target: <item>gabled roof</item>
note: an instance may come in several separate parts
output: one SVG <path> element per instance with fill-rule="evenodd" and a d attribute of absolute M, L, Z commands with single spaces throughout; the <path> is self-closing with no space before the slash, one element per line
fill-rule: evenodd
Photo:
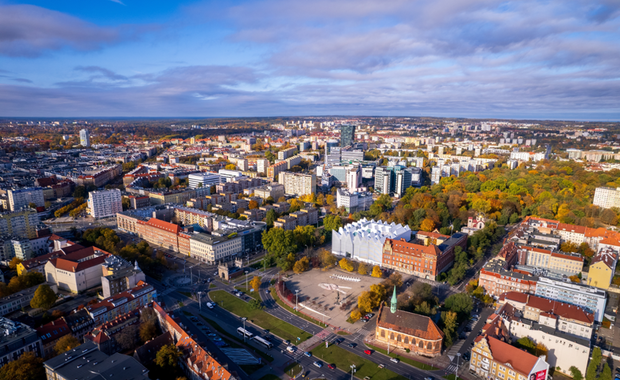
<path fill-rule="evenodd" d="M 44 345 L 54 341 L 62 337 L 71 333 L 71 331 L 69 327 L 63 319 L 59 318 L 60 319 L 55 320 L 36 329 L 38 335 L 41 339 Z"/>
<path fill-rule="evenodd" d="M 414 255 L 417 253 L 429 255 L 437 257 L 441 255 L 441 251 L 437 246 L 433 244 L 426 246 L 405 241 L 404 239 L 399 240 L 391 239 L 386 239 L 384 245 L 391 245 L 393 250 L 398 253 Z"/>
<path fill-rule="evenodd" d="M 139 224 L 143 224 L 157 228 L 165 231 L 170 232 L 177 234 L 178 234 L 181 229 L 178 225 L 161 220 L 155 218 L 151 218 L 146 222 L 142 221 L 138 221 Z"/>
<path fill-rule="evenodd" d="M 429 340 L 438 340 L 443 339 L 444 335 L 442 331 L 437 326 L 429 317 L 401 310 L 397 310 L 395 313 L 391 313 L 390 309 L 385 307 L 385 303 L 382 303 L 379 310 L 379 315 L 377 321 L 378 326 L 400 332 L 417 337 Z"/>
<path fill-rule="evenodd" d="M 58 258 L 49 259 L 49 261 L 55 268 L 75 273 L 79 272 L 97 265 L 100 265 L 104 263 L 106 257 L 111 254 L 94 247 L 88 247 Z M 88 257 L 98 255 L 97 257 L 90 258 Z"/>
<path fill-rule="evenodd" d="M 533 295 L 516 292 L 508 292 L 500 295 L 500 301 L 511 301 L 523 304 L 531 308 L 537 309 L 542 313 L 549 315 L 556 315 L 562 318 L 569 319 L 592 325 L 594 321 L 594 314 L 585 310 L 578 306 L 554 300 L 544 298 Z"/>
<path fill-rule="evenodd" d="M 528 376 L 538 359 L 538 357 L 528 353 L 498 339 L 488 335 L 481 335 L 476 338 L 474 342 L 479 342 L 484 339 L 486 339 L 488 345 L 492 356 L 495 361 L 506 365 L 523 375 Z"/>

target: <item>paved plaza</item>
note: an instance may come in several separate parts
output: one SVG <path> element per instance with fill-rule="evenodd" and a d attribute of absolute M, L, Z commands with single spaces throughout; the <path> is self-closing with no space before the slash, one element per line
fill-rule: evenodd
<path fill-rule="evenodd" d="M 299 289 L 299 309 L 319 320 L 346 331 L 354 332 L 361 328 L 364 323 L 358 322 L 353 325 L 347 322 L 348 314 L 357 304 L 357 298 L 364 291 L 369 291 L 372 284 L 378 284 L 383 280 L 379 278 L 374 278 L 369 275 L 360 275 L 356 273 L 350 273 L 337 269 L 325 271 L 314 269 L 303 273 L 291 276 L 286 282 L 287 287 L 293 292 Z M 350 303 L 349 308 L 341 309 L 342 304 Z"/>

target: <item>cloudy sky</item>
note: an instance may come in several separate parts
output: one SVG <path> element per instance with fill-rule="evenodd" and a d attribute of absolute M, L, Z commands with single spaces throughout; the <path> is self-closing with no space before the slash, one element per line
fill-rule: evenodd
<path fill-rule="evenodd" d="M 134 0 L 68 0 L 19 2 L 0 0 L 0 116 L 53 117 L 177 116 L 386 115 L 530 118 L 589 120 L 620 120 L 620 0 L 548 0 L 544 1 L 444 0 L 298 0 L 212 1 Z"/>

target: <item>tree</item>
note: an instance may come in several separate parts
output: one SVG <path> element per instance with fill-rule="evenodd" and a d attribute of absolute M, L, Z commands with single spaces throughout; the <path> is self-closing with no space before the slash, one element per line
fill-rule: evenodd
<path fill-rule="evenodd" d="M 603 371 L 602 369 L 601 373 L 599 377 L 599 380 L 612 380 L 612 372 L 610 367 L 608 363 L 606 361 L 603 366 Z"/>
<path fill-rule="evenodd" d="M 175 378 L 179 367 L 178 362 L 182 355 L 181 351 L 180 351 L 176 345 L 172 344 L 168 344 L 163 346 L 156 354 L 155 363 L 160 369 L 162 375 L 157 377 L 162 378 Z"/>
<path fill-rule="evenodd" d="M 372 272 L 371 276 L 377 278 L 381 278 L 383 275 L 381 268 L 378 266 L 374 266 L 372 270 Z"/>
<path fill-rule="evenodd" d="M 467 315 L 473 310 L 473 302 L 470 296 L 465 293 L 458 293 L 450 295 L 446 300 L 444 304 L 445 308 L 458 314 L 462 317 L 462 316 Z"/>
<path fill-rule="evenodd" d="M 354 323 L 360 319 L 361 319 L 362 315 L 359 309 L 355 308 L 350 314 L 350 319 L 352 323 Z"/>
<path fill-rule="evenodd" d="M 280 257 L 276 260 L 276 264 L 281 270 L 285 272 L 290 270 L 294 267 L 295 259 L 296 257 L 294 253 L 289 253 L 288 255 Z"/>
<path fill-rule="evenodd" d="M 373 309 L 374 304 L 371 292 L 367 291 L 363 291 L 358 298 L 358 307 L 360 312 L 364 314 L 371 312 Z"/>
<path fill-rule="evenodd" d="M 342 221 L 339 215 L 327 215 L 324 219 L 324 230 L 327 231 L 338 230 L 341 226 L 342 228 Z"/>
<path fill-rule="evenodd" d="M 581 372 L 577 367 L 573 366 L 571 366 L 569 370 L 574 380 L 583 380 L 583 376 Z"/>
<path fill-rule="evenodd" d="M 158 328 L 156 322 L 153 320 L 149 320 L 140 324 L 139 330 L 139 334 L 140 338 L 143 342 L 146 342 L 154 338 L 158 335 Z"/>
<path fill-rule="evenodd" d="M 351 272 L 354 270 L 354 267 L 352 263 L 346 258 L 342 258 L 339 262 L 339 266 L 344 270 Z"/>
<path fill-rule="evenodd" d="M 255 299 L 251 299 L 249 303 L 250 308 L 254 310 L 262 310 L 264 307 L 261 302 Z"/>
<path fill-rule="evenodd" d="M 366 264 L 362 263 L 360 263 L 358 267 L 358 272 L 360 275 L 364 275 L 368 274 L 368 266 Z"/>
<path fill-rule="evenodd" d="M 16 360 L 11 361 L 4 365 L 0 369 L 0 380 L 13 380 L 17 379 L 40 380 L 46 380 L 46 375 L 43 363 L 43 359 L 36 357 L 33 352 L 28 351 L 24 353 Z"/>
<path fill-rule="evenodd" d="M 116 340 L 123 350 L 129 350 L 137 346 L 138 342 L 138 327 L 135 325 L 131 325 L 123 328 L 116 338 Z"/>
<path fill-rule="evenodd" d="M 260 284 L 261 286 L 261 281 L 260 277 L 256 276 L 254 276 L 250 282 L 251 283 L 249 283 L 252 289 L 254 289 L 255 292 L 259 292 Z"/>
<path fill-rule="evenodd" d="M 53 290 L 46 284 L 41 284 L 36 290 L 33 297 L 30 302 L 30 306 L 33 308 L 42 308 L 46 310 L 52 307 L 55 302 L 57 297 Z"/>
<path fill-rule="evenodd" d="M 455 333 L 458 326 L 457 317 L 457 313 L 450 311 L 445 311 L 441 313 L 441 318 L 443 326 L 443 331 L 445 335 L 445 341 L 447 347 L 452 345 L 454 333 Z"/>
<path fill-rule="evenodd" d="M 79 340 L 72 335 L 71 334 L 67 334 L 59 339 L 55 345 L 54 347 L 54 351 L 59 355 L 72 349 L 80 345 L 80 344 Z"/>
<path fill-rule="evenodd" d="M 274 222 L 277 220 L 278 216 L 275 210 L 271 209 L 269 210 L 268 210 L 266 214 L 265 221 L 266 222 L 268 227 L 270 228 L 273 227 Z"/>
<path fill-rule="evenodd" d="M 309 259 L 305 256 L 304 256 L 294 264 L 293 271 L 298 274 L 307 271 L 309 266 Z"/>
<path fill-rule="evenodd" d="M 602 354 L 600 348 L 598 347 L 594 347 L 592 351 L 592 357 L 586 371 L 586 380 L 596 380 L 598 367 L 600 364 L 602 358 Z"/>
<path fill-rule="evenodd" d="M 330 268 L 334 266 L 336 264 L 337 260 L 336 256 L 334 255 L 329 251 L 323 248 L 319 251 L 319 259 L 321 263 L 324 268 Z"/>
<path fill-rule="evenodd" d="M 249 210 L 256 209 L 259 207 L 258 202 L 254 200 L 250 200 L 252 201 L 249 201 L 248 208 Z"/>
<path fill-rule="evenodd" d="M 278 260 L 279 258 L 286 257 L 289 253 L 293 253 L 297 251 L 297 246 L 294 240 L 294 236 L 292 231 L 286 231 L 281 228 L 273 228 L 263 233 L 262 238 L 263 247 L 267 250 L 268 254 Z"/>
<path fill-rule="evenodd" d="M 18 264 L 22 262 L 23 260 L 17 257 L 13 257 L 9 263 L 9 267 L 11 270 L 15 270 Z"/>
<path fill-rule="evenodd" d="M 37 205 L 35 203 L 31 202 L 28 204 L 28 207 L 32 209 L 36 209 Z"/>
<path fill-rule="evenodd" d="M 236 170 L 236 165 L 232 164 L 229 164 L 225 166 L 225 169 L 228 170 Z"/>
<path fill-rule="evenodd" d="M 85 186 L 77 186 L 74 191 L 73 196 L 75 198 L 86 198 L 87 194 L 87 192 Z"/>
<path fill-rule="evenodd" d="M 428 218 L 427 218 L 423 220 L 420 226 L 420 230 L 421 229 L 424 231 L 430 232 L 434 230 L 435 228 L 435 222 L 432 220 Z"/>

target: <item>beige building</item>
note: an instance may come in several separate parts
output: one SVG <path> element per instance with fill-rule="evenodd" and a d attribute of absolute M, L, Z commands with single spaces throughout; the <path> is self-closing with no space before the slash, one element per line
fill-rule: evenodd
<path fill-rule="evenodd" d="M 222 236 L 222 237 L 201 233 L 193 235 L 190 239 L 190 248 L 191 256 L 205 263 L 214 264 L 221 261 L 229 261 L 232 257 L 243 253 L 242 239 L 235 232 L 228 236 Z"/>
<path fill-rule="evenodd" d="M 272 197 L 276 202 L 280 197 L 284 196 L 285 191 L 284 190 L 284 186 L 281 184 L 271 184 L 256 188 L 254 191 L 255 196 L 265 199 Z"/>
<path fill-rule="evenodd" d="M 315 193 L 316 187 L 316 175 L 312 174 L 303 174 L 297 173 L 283 172 L 279 174 L 278 181 L 280 184 L 284 185 L 284 189 L 286 194 L 303 195 L 311 194 Z"/>
<path fill-rule="evenodd" d="M 64 256 L 50 259 L 45 266 L 46 281 L 57 285 L 58 289 L 78 293 L 91 288 L 101 285 L 101 279 L 103 272 L 102 268 L 106 257 L 111 254 L 94 247 L 89 247 Z"/>
<path fill-rule="evenodd" d="M 3 213 L 0 214 L 0 235 L 16 235 L 22 237 L 26 237 L 30 239 L 33 239 L 37 237 L 36 228 L 40 221 L 38 214 L 35 210 L 29 209 L 25 209 L 20 211 Z"/>

